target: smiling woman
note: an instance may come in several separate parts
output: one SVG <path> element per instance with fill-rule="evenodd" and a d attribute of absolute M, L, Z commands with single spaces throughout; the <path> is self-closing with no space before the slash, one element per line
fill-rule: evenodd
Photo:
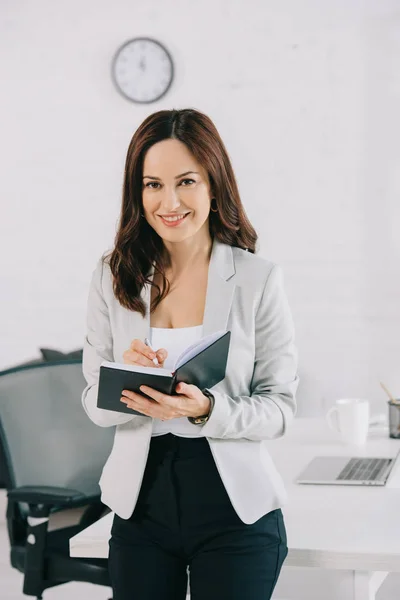
<path fill-rule="evenodd" d="M 298 382 L 293 323 L 284 290 L 280 267 L 255 254 L 257 235 L 244 211 L 228 154 L 213 122 L 205 115 L 192 109 L 159 111 L 149 116 L 133 135 L 126 157 L 121 216 L 112 254 L 99 260 L 90 287 L 83 367 L 88 384 L 81 397 L 86 411 L 95 423 L 104 427 L 116 426 L 114 447 L 100 477 L 101 499 L 114 513 L 109 550 L 109 568 L 114 600 L 185 600 L 187 588 L 187 567 L 190 571 L 191 596 L 197 600 L 270 600 L 288 549 L 281 507 L 287 499 L 282 481 L 263 442 L 283 435 L 296 410 L 295 394 Z M 189 381 L 180 381 L 170 396 L 140 383 L 140 394 L 129 389 L 129 382 L 124 383 L 120 402 L 125 404 L 123 412 L 101 409 L 97 404 L 100 366 L 103 360 L 154 368 L 153 357 L 171 370 L 184 349 L 213 333 L 230 330 L 231 338 L 225 376 L 216 386 L 204 371 L 211 389 L 201 389 Z"/>
<path fill-rule="evenodd" d="M 167 139 L 152 146 L 147 152 L 144 160 L 143 193 L 143 199 L 144 215 L 147 221 L 164 240 L 165 247 L 172 251 L 167 242 L 182 241 L 198 233 L 197 237 L 209 238 L 208 231 L 208 218 L 210 210 L 210 197 L 212 193 L 207 172 L 196 160 L 184 143 L 176 139 Z M 173 237 L 166 236 L 165 227 L 174 229 Z M 180 165 L 186 165 L 189 169 L 180 174 Z M 157 173 L 157 177 L 146 173 Z M 206 231 L 200 233 L 202 226 Z"/>
<path fill-rule="evenodd" d="M 121 215 L 113 250 L 107 257 L 114 279 L 114 292 L 122 306 L 145 315 L 145 307 L 140 295 L 145 282 L 156 289 L 152 299 L 151 312 L 166 297 L 170 289 L 167 273 L 174 261 L 172 257 L 179 242 L 182 255 L 194 254 L 196 248 L 211 248 L 211 240 L 215 238 L 221 242 L 255 253 L 257 234 L 246 216 L 240 197 L 234 173 L 227 151 L 215 126 L 209 117 L 198 111 L 190 109 L 158 111 L 146 118 L 133 135 L 126 156 Z M 153 264 L 158 277 L 152 279 L 148 276 Z"/>

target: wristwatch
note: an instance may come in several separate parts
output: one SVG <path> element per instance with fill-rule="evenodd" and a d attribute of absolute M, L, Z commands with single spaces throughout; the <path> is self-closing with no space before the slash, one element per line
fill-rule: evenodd
<path fill-rule="evenodd" d="M 209 419 L 211 415 L 214 406 L 215 400 L 215 398 L 212 393 L 207 390 L 208 389 L 204 389 L 203 388 L 202 393 L 210 399 L 211 403 L 210 409 L 208 414 L 203 416 L 195 417 L 188 417 L 189 422 L 196 425 L 204 425 Z"/>

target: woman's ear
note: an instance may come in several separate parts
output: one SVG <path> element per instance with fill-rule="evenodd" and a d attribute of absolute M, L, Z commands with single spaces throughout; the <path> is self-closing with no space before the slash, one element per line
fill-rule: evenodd
<path fill-rule="evenodd" d="M 215 197 L 216 190 L 215 189 L 215 183 L 213 179 L 209 174 L 208 176 L 208 182 L 209 186 L 210 200 Z"/>

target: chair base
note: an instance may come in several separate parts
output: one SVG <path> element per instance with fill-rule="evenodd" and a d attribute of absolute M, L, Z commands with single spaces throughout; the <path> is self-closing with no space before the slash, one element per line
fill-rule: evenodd
<path fill-rule="evenodd" d="M 69 541 L 71 537 L 79 533 L 83 528 L 80 524 L 48 532 L 44 563 L 45 569 L 42 591 L 51 587 L 72 581 L 77 581 L 86 582 L 111 587 L 111 584 L 108 571 L 108 560 L 95 558 L 74 558 L 69 556 Z M 26 551 L 24 546 L 19 546 L 15 545 L 11 549 L 10 557 L 12 566 L 22 573 L 24 573 L 25 567 L 25 557 Z"/>

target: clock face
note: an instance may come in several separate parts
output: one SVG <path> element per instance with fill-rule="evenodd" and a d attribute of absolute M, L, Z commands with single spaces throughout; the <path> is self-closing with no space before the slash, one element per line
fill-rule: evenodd
<path fill-rule="evenodd" d="M 113 60 L 112 67 L 113 79 L 119 91 L 129 100 L 139 103 L 151 103 L 163 97 L 172 83 L 173 75 L 173 63 L 170 54 L 159 42 L 149 38 L 136 38 L 127 42 L 119 48 Z"/>

